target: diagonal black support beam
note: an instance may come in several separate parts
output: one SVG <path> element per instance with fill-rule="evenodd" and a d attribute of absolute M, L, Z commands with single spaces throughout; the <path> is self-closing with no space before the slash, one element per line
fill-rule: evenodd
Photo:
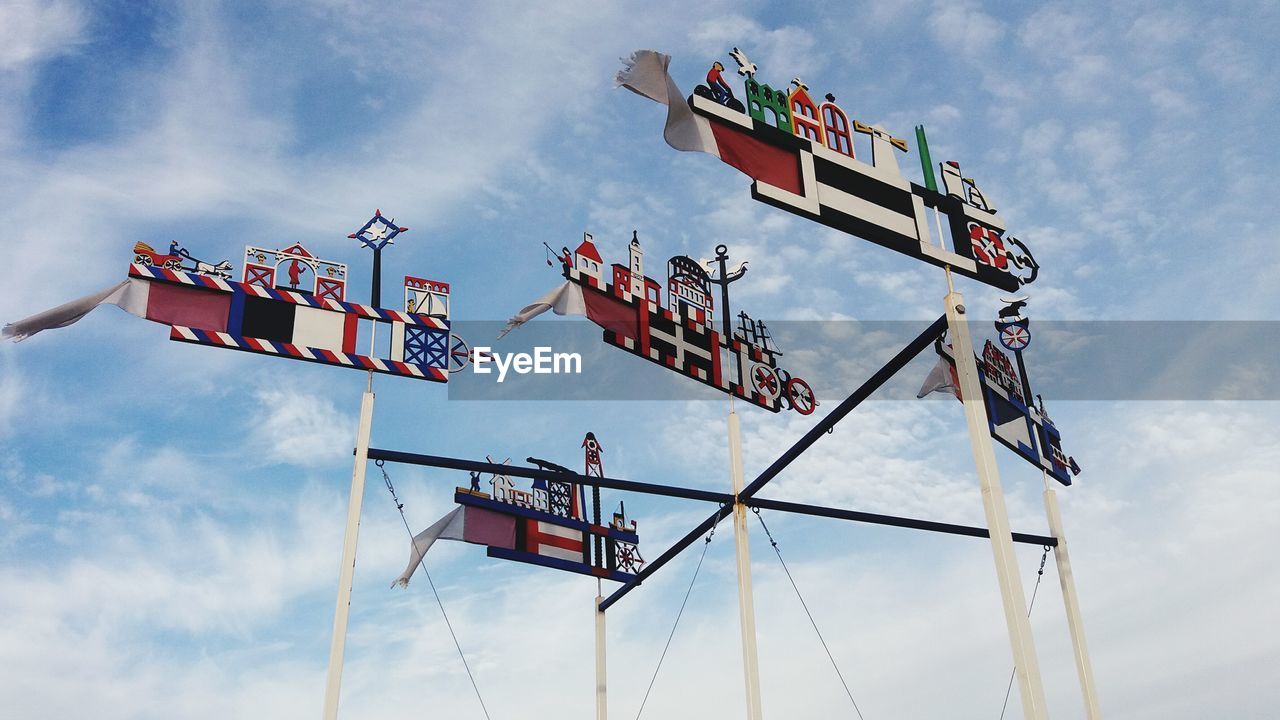
<path fill-rule="evenodd" d="M 749 499 L 827 432 L 878 389 L 903 367 L 941 335 L 946 326 L 946 316 L 941 316 L 858 388 L 838 406 L 821 420 L 807 433 L 754 480 L 744 488 L 740 495 L 741 500 Z"/>
<path fill-rule="evenodd" d="M 726 504 L 674 544 L 658 558 L 646 564 L 644 568 L 630 581 L 625 584 L 600 603 L 600 610 L 604 611 L 645 580 L 722 520 L 732 513 L 732 504 Z"/>
<path fill-rule="evenodd" d="M 562 482 L 568 481 L 584 485 L 657 495 L 712 502 L 722 505 L 733 501 L 732 494 L 689 488 L 583 475 L 575 472 L 562 473 L 532 468 L 446 457 L 369 448 L 368 459 L 458 470 L 484 472 L 511 476 Z"/>
<path fill-rule="evenodd" d="M 856 390 L 744 489 L 740 496 L 744 502 L 749 499 L 762 487 L 776 476 L 831 428 L 886 382 L 925 348 L 942 334 L 946 326 L 946 316 L 941 316 Z M 625 584 L 601 602 L 601 610 L 608 608 L 637 586 L 654 572 L 693 542 L 732 511 L 731 505 L 726 505 L 666 551 L 659 559 L 649 564 L 631 581 Z"/>
<path fill-rule="evenodd" d="M 750 507 L 839 519 L 950 534 L 986 538 L 990 537 L 989 530 L 985 528 L 952 524 L 819 506 L 758 498 L 753 498 L 743 502 Z M 1059 542 L 1054 537 L 1014 532 L 1012 536 L 1013 542 L 1056 547 Z"/>

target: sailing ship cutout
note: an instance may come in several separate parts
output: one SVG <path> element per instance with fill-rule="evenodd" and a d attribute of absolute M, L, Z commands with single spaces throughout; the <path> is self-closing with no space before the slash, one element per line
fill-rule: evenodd
<path fill-rule="evenodd" d="M 635 230 L 627 248 L 627 264 L 613 262 L 608 268 L 590 233 L 585 233 L 582 241 L 572 253 L 566 246 L 556 255 L 566 282 L 510 319 L 502 335 L 551 308 L 558 314 L 583 314 L 602 328 L 604 342 L 774 413 L 788 408 L 807 416 L 819 405 L 809 384 L 778 366 L 779 351 L 774 345 L 764 323 L 752 320 L 746 313 L 739 314 L 740 330 L 733 330 L 728 299 L 729 285 L 746 275 L 746 261 L 730 268 L 726 245 L 717 246 L 715 259 L 696 260 L 683 254 L 668 258 L 666 285 L 645 273 L 645 254 Z"/>
<path fill-rule="evenodd" d="M 454 499 L 458 507 L 412 539 L 409 565 L 394 584 L 406 586 L 427 552 L 437 539 L 452 539 L 487 546 L 487 556 L 622 582 L 632 581 L 645 562 L 640 553 L 636 522 L 628 517 L 621 501 L 607 525 L 602 522 L 598 487 L 593 488 L 593 510 L 588 514 L 584 486 L 575 480 L 580 477 L 604 477 L 601 458 L 602 448 L 593 433 L 588 433 L 583 443 L 584 469 L 581 475 L 553 462 L 531 457 L 526 460 L 537 468 L 563 476 L 555 479 L 533 479 L 528 489 L 517 487 L 509 475 L 494 471 L 488 481 L 489 491 L 482 490 L 480 472 L 471 472 L 469 487 L 456 487 Z M 510 457 L 499 463 L 487 456 L 490 465 L 508 466 Z"/>
<path fill-rule="evenodd" d="M 937 266 L 949 266 L 953 271 L 1010 292 L 1035 280 L 1039 267 L 1026 244 L 1008 234 L 1002 218 L 972 178 L 964 178 L 954 160 L 940 164 L 945 187 L 938 189 L 922 126 L 915 130 L 926 185 L 907 181 L 899 168 L 897 154 L 909 152 L 908 142 L 882 127 L 851 119 L 829 92 L 820 104 L 803 81 L 795 77 L 788 88 L 775 88 L 757 79 L 758 67 L 737 47 L 730 53 L 744 79 L 744 103 L 734 96 L 713 64 L 706 86 L 700 84 L 686 101 L 666 71 L 670 57 L 648 50 L 636 51 L 617 77 L 618 84 L 669 107 L 664 137 L 675 149 L 711 153 L 752 178 L 752 198 Z M 926 213 L 928 207 L 946 216 L 953 251 L 942 246 L 942 237 L 935 242 Z M 870 136 L 871 163 L 856 158 L 853 139 L 857 133 Z"/>

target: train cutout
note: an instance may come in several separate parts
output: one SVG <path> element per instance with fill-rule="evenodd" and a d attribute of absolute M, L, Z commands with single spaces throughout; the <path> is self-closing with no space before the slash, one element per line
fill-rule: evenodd
<path fill-rule="evenodd" d="M 347 264 L 317 257 L 299 243 L 278 250 L 247 245 L 240 282 L 231 281 L 232 264 L 227 260 L 214 264 L 198 260 L 175 241 L 164 255 L 143 242 L 136 243 L 128 277 L 147 281 L 150 306 L 167 308 L 164 313 L 154 318 L 171 326 L 170 340 L 225 348 L 444 383 L 452 372 L 462 370 L 472 358 L 467 342 L 451 333 L 449 284 L 410 276 L 404 278 L 405 310 L 401 311 L 347 302 Z M 356 345 L 361 322 L 389 330 L 388 358 L 358 353 Z"/>
<path fill-rule="evenodd" d="M 722 75 L 725 66 L 715 61 L 707 75 L 707 84 L 697 86 L 684 108 L 675 106 L 678 91 L 666 70 L 669 57 L 650 51 L 637 51 L 618 75 L 619 84 L 669 107 L 665 136 L 676 149 L 709 152 L 753 178 L 753 198 L 937 266 L 948 266 L 958 273 L 1010 292 L 1035 280 L 1039 267 L 1026 244 L 1009 234 L 994 205 L 973 179 L 962 176 L 958 162 L 950 161 L 938 165 L 944 183 L 940 191 L 922 125 L 915 129 L 925 186 L 908 181 L 899 168 L 897 154 L 909 152 L 909 142 L 878 125 L 865 124 L 850 116 L 829 92 L 820 102 L 800 78 L 794 78 L 787 87 L 775 88 L 757 78 L 758 68 L 738 47 L 730 53 L 744 82 L 740 98 Z M 926 208 L 946 216 L 953 250 L 943 247 L 943 238 L 934 241 Z M 860 134 L 870 137 L 870 164 L 858 158 L 853 138 Z"/>
<path fill-rule="evenodd" d="M 632 232 L 627 264 L 612 263 L 606 276 L 605 263 L 589 232 L 572 253 L 565 247 L 557 254 L 565 279 L 581 289 L 587 316 L 604 328 L 603 341 L 774 413 L 788 408 L 807 416 L 819 405 L 811 386 L 778 366 L 779 350 L 772 345 L 765 323 L 752 320 L 745 312 L 739 314 L 740 329 L 730 329 L 727 285 L 745 275 L 746 262 L 729 271 L 725 245 L 718 246 L 716 260 L 698 260 L 678 254 L 667 261 L 668 276 L 665 286 L 645 273 L 644 252 L 636 232 Z M 720 331 L 714 326 L 717 315 L 714 287 L 720 285 Z"/>
<path fill-rule="evenodd" d="M 539 469 L 560 475 L 563 479 L 533 479 L 528 489 L 518 488 L 508 474 L 491 473 L 488 492 L 481 489 L 480 472 L 470 472 L 470 486 L 455 488 L 455 502 L 465 511 L 465 527 L 481 529 L 475 535 L 469 528 L 463 540 L 487 545 L 487 556 L 577 573 L 620 582 L 632 581 L 645 564 L 638 547 L 637 522 L 627 517 L 624 504 L 620 502 L 607 525 L 603 522 L 599 487 L 592 487 L 592 508 L 589 514 L 585 487 L 574 479 L 579 475 L 566 467 L 530 456 L 526 461 Z M 588 432 L 582 444 L 584 451 L 584 476 L 603 477 L 600 442 Z"/>

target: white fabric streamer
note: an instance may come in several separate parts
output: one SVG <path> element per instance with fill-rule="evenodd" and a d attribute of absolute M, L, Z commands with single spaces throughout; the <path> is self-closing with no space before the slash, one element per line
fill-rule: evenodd
<path fill-rule="evenodd" d="M 614 76 L 617 85 L 657 102 L 668 106 L 668 114 L 664 131 L 664 138 L 671 147 L 683 151 L 699 151 L 719 156 L 717 145 L 708 120 L 693 113 L 688 105 L 684 95 L 670 76 L 668 69 L 671 57 L 653 50 L 636 50 L 629 59 L 623 59 L 624 67 Z"/>
<path fill-rule="evenodd" d="M 78 321 L 99 305 L 114 304 L 132 314 L 145 318 L 147 314 L 147 288 L 145 282 L 131 279 L 123 281 L 99 292 L 80 298 L 13 323 L 6 324 L 0 334 L 17 342 L 21 341 L 43 330 L 65 327 Z"/>
<path fill-rule="evenodd" d="M 500 339 L 516 328 L 548 310 L 552 310 L 559 315 L 572 315 L 587 316 L 586 306 L 581 287 L 568 281 L 550 291 L 533 303 L 522 308 L 516 315 L 509 319 L 506 326 L 497 338 Z"/>
<path fill-rule="evenodd" d="M 460 506 L 451 511 L 439 520 L 414 537 L 411 546 L 410 559 L 407 568 L 393 583 L 392 588 L 398 586 L 404 588 L 408 585 L 411 577 L 418 567 L 423 557 L 437 539 L 445 539 L 462 540 L 464 529 L 464 508 Z"/>

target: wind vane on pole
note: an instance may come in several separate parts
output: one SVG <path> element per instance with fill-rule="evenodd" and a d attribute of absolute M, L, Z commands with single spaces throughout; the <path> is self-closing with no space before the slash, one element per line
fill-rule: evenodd
<path fill-rule="evenodd" d="M 374 254 L 372 273 L 372 284 L 370 304 L 375 307 L 381 307 L 380 299 L 381 277 L 381 250 L 387 245 L 394 243 L 394 238 L 400 233 L 409 231 L 407 227 L 398 226 L 393 220 L 389 220 L 382 216 L 379 209 L 375 209 L 375 215 L 361 228 L 347 237 L 356 239 L 363 245 L 372 249 Z"/>

